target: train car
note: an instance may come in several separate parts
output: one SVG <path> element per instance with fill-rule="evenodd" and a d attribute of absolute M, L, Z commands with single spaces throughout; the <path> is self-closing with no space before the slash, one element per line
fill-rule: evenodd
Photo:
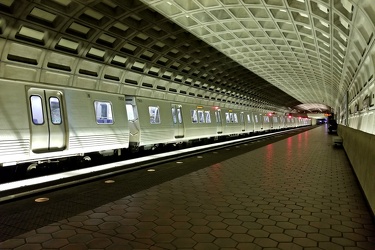
<path fill-rule="evenodd" d="M 263 131 L 268 132 L 266 131 L 270 131 L 273 127 L 273 124 L 272 117 L 271 117 L 268 115 L 263 115 L 262 124 Z"/>
<path fill-rule="evenodd" d="M 1 104 L 0 109 L 0 166 L 6 166 L 29 162 L 35 165 L 53 160 L 71 156 L 83 156 L 88 153 L 97 152 L 104 154 L 113 154 L 116 150 L 129 147 L 129 134 L 127 118 L 124 102 L 124 96 L 93 91 L 59 87 L 48 87 L 44 85 L 12 81 L 0 79 L 1 90 L 0 95 Z"/>
<path fill-rule="evenodd" d="M 196 103 L 185 103 L 162 99 L 117 94 L 59 86 L 48 86 L 41 84 L 1 79 L 0 84 L 1 89 L 0 96 L 0 166 L 9 166 L 27 162 L 31 168 L 41 164 L 55 162 L 72 157 L 81 157 L 88 160 L 94 154 L 109 155 L 120 154 L 125 148 L 137 149 L 142 148 L 147 149 L 166 144 L 188 142 L 198 140 L 215 139 L 221 136 L 225 137 L 281 129 L 283 122 L 279 116 L 270 116 L 242 109 L 224 108 L 208 105 L 201 105 L 198 99 Z M 310 119 L 290 118 L 286 118 L 285 126 L 291 127 L 308 125 Z"/>

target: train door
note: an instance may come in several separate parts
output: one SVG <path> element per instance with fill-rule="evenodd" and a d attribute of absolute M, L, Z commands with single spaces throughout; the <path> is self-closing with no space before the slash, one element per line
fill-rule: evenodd
<path fill-rule="evenodd" d="M 240 118 L 241 130 L 244 131 L 245 131 L 245 125 L 244 112 L 241 112 L 240 114 Z"/>
<path fill-rule="evenodd" d="M 28 90 L 28 94 L 30 109 L 30 125 L 31 139 L 31 150 L 35 153 L 58 151 L 65 150 L 66 146 L 67 135 L 63 109 L 63 95 L 61 91 L 53 90 L 30 88 Z"/>
<path fill-rule="evenodd" d="M 222 134 L 222 120 L 221 111 L 222 110 L 218 109 L 216 110 L 215 111 L 215 115 L 217 127 L 217 134 Z"/>
<path fill-rule="evenodd" d="M 173 121 L 174 131 L 175 138 L 183 138 L 184 136 L 184 127 L 182 115 L 182 106 L 177 104 L 172 104 L 172 117 Z"/>

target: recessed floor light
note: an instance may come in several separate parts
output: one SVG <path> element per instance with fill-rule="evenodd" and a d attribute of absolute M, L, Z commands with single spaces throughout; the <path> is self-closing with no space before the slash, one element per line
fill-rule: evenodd
<path fill-rule="evenodd" d="M 116 182 L 113 180 L 106 180 L 105 182 L 106 184 L 110 184 Z"/>
<path fill-rule="evenodd" d="M 39 203 L 49 201 L 49 198 L 43 197 L 41 198 L 34 199 L 36 200 L 34 201 Z"/>
<path fill-rule="evenodd" d="M 150 172 L 154 172 L 156 170 L 154 169 L 149 169 L 146 171 Z"/>

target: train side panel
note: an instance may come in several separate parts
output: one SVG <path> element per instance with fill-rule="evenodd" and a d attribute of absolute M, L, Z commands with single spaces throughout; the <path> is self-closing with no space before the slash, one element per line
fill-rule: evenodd
<path fill-rule="evenodd" d="M 193 140 L 197 139 L 213 137 L 217 135 L 217 126 L 218 126 L 214 112 L 215 110 L 210 106 L 191 104 L 184 103 L 186 104 L 182 104 L 182 113 L 184 121 L 184 125 L 185 129 L 184 138 L 186 140 Z"/>
<path fill-rule="evenodd" d="M 139 122 L 139 126 L 138 146 L 142 146 L 163 143 L 170 143 L 176 141 L 174 136 L 173 129 L 171 104 L 170 101 L 141 97 L 136 97 L 135 101 L 137 109 Z"/>
<path fill-rule="evenodd" d="M 281 124 L 282 126 L 281 122 L 280 117 L 276 115 L 274 115 L 271 117 L 269 118 L 272 119 L 272 130 L 280 130 L 281 128 Z"/>
<path fill-rule="evenodd" d="M 255 112 L 253 113 L 254 123 L 254 128 L 255 132 L 261 132 L 263 130 L 262 123 L 262 117 L 259 113 Z"/>
<path fill-rule="evenodd" d="M 251 133 L 255 132 L 255 125 L 254 121 L 253 114 L 252 112 L 245 112 L 244 119 L 245 119 L 244 123 L 245 121 L 245 130 L 247 133 Z"/>
<path fill-rule="evenodd" d="M 23 160 L 27 158 L 29 154 L 30 144 L 30 139 L 27 100 L 24 85 L 14 83 L 4 80 L 0 80 L 0 157 L 0 166 L 4 164 L 10 163 L 20 159 Z"/>
<path fill-rule="evenodd" d="M 221 111 L 223 127 L 223 131 L 222 135 L 226 135 L 229 136 L 233 135 L 237 135 L 243 132 L 245 126 L 241 123 L 240 116 L 241 111 L 233 109 L 226 108 L 222 108 Z"/>
<path fill-rule="evenodd" d="M 69 89 L 65 91 L 67 118 L 69 125 L 69 151 L 76 153 L 107 150 L 123 148 L 127 148 L 129 144 L 129 132 L 127 115 L 125 105 L 125 100 L 124 96 L 120 95 L 96 92 L 88 91 L 80 91 Z"/>
<path fill-rule="evenodd" d="M 267 115 L 263 115 L 262 118 L 263 125 L 262 123 L 262 125 L 263 131 L 267 131 L 271 130 L 273 125 L 272 124 L 272 117 L 271 117 Z"/>

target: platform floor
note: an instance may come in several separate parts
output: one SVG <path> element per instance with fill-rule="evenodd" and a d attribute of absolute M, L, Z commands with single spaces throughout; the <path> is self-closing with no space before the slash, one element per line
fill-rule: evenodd
<path fill-rule="evenodd" d="M 158 167 L 152 172 L 142 171 L 143 175 L 152 176 L 149 187 L 140 191 L 130 181 L 126 182 L 134 187 L 134 191 L 115 200 L 111 197 L 100 197 L 100 190 L 110 185 L 126 185 L 119 181 L 110 184 L 96 184 L 97 195 L 81 190 L 80 196 L 72 192 L 71 196 L 74 201 L 63 198 L 63 194 L 55 195 L 49 202 L 61 198 L 52 208 L 47 202 L 27 207 L 27 201 L 14 206 L 15 214 L 7 217 L 0 208 L 0 231 L 6 228 L 8 233 L 2 235 L 1 250 L 10 249 L 65 249 L 69 250 L 82 249 L 210 249 L 331 249 L 375 249 L 375 224 L 342 147 L 332 147 L 332 135 L 326 134 L 326 127 L 322 126 L 251 151 L 246 149 L 250 144 L 231 149 L 206 154 L 167 165 L 166 169 L 187 167 L 187 164 L 199 165 L 200 160 L 216 158 L 220 161 L 179 177 L 158 181 Z M 230 151 L 237 151 L 241 153 L 224 160 L 219 157 Z M 78 196 L 93 201 L 90 205 L 80 203 Z M 10 226 L 16 233 L 31 229 L 19 235 L 10 236 Z M 133 177 L 134 184 L 143 179 L 140 173 Z M 51 215 L 61 213 L 59 218 L 53 221 Z M 92 204 L 99 204 L 98 200 L 106 203 L 94 208 Z M 30 211 L 26 217 L 25 209 Z M 130 186 L 123 189 L 131 190 Z"/>

